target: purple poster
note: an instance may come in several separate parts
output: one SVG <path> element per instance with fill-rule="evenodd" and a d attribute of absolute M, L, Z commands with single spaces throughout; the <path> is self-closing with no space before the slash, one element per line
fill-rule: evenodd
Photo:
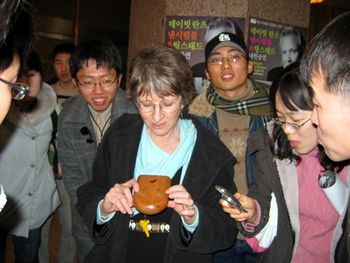
<path fill-rule="evenodd" d="M 166 18 L 165 39 L 166 46 L 172 47 L 180 51 L 186 58 L 191 66 L 195 84 L 198 93 L 202 92 L 209 84 L 209 82 L 205 76 L 205 63 L 204 52 L 205 44 L 213 37 L 222 32 L 236 32 L 238 25 L 238 30 L 245 31 L 245 18 L 221 17 L 215 17 L 201 16 L 197 17 L 179 16 L 170 16 Z"/>
<path fill-rule="evenodd" d="M 245 25 L 245 18 L 221 17 L 198 16 L 194 17 L 186 16 L 168 16 L 166 19 L 165 38 L 165 42 L 167 46 L 176 48 L 178 50 L 186 57 L 190 65 L 192 66 L 199 63 L 204 62 L 204 49 L 207 39 L 216 35 L 209 36 L 208 27 L 212 21 L 215 21 L 218 28 L 220 22 L 220 27 L 227 31 L 229 23 L 235 22 L 241 29 L 244 33 Z M 218 35 L 220 32 L 216 31 Z"/>
<path fill-rule="evenodd" d="M 305 42 L 307 34 L 307 29 L 289 25 L 263 20 L 256 18 L 250 18 L 249 24 L 248 43 L 248 48 L 250 56 L 254 63 L 254 71 L 253 75 L 254 79 L 262 80 L 273 81 L 283 69 L 290 64 L 300 59 L 305 47 Z"/>

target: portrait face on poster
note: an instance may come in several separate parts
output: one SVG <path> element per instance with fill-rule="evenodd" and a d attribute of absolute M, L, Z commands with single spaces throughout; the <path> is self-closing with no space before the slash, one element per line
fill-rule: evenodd
<path fill-rule="evenodd" d="M 248 41 L 248 48 L 250 53 L 250 57 L 253 61 L 254 65 L 254 69 L 253 78 L 259 80 L 273 81 L 283 69 L 292 63 L 298 61 L 301 57 L 305 49 L 305 41 L 307 34 L 307 29 L 289 25 L 254 18 L 250 18 L 249 22 Z"/>

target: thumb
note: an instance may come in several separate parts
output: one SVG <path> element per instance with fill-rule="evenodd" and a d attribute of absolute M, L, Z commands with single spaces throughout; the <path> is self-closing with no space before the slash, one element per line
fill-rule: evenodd
<path fill-rule="evenodd" d="M 241 199 L 243 195 L 241 193 L 237 192 L 234 194 L 234 197 L 238 199 L 239 201 Z"/>

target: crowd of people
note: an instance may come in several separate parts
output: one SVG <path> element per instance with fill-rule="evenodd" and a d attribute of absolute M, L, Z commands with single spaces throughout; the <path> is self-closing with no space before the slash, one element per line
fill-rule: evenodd
<path fill-rule="evenodd" d="M 214 22 L 205 44 L 203 74 L 209 83 L 199 94 L 195 87 L 193 70 L 183 55 L 175 49 L 158 44 L 149 45 L 138 52 L 129 66 L 127 87 L 121 87 L 122 79 L 126 75 L 118 48 L 109 40 L 90 40 L 79 44 L 61 43 L 53 49 L 51 56 L 55 76 L 46 83 L 41 59 L 33 49 L 35 30 L 32 18 L 23 2 L 5 0 L 0 9 L 0 88 L 0 195 L 7 195 L 0 216 L 0 262 L 5 262 L 8 236 L 11 235 L 16 262 L 49 262 L 49 236 L 53 215 L 57 213 L 60 223 L 59 262 L 213 262 L 218 263 L 241 262 L 350 262 L 350 237 L 349 232 L 350 136 L 346 129 L 350 123 L 350 11 L 338 16 L 315 37 L 304 53 L 304 44 L 291 28 L 286 29 L 281 42 L 283 65 L 273 77 L 271 86 L 251 78 L 254 68 L 241 30 L 232 22 L 220 29 Z M 225 188 L 228 198 L 217 190 Z M 163 182 L 171 182 L 164 190 Z"/>

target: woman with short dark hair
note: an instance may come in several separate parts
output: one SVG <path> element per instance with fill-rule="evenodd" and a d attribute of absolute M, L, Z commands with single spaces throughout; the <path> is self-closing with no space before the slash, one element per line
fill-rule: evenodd
<path fill-rule="evenodd" d="M 240 229 L 243 234 L 249 237 L 247 241 L 255 252 L 262 252 L 257 262 L 345 262 L 340 255 L 344 252 L 343 248 L 337 248 L 337 245 L 344 236 L 342 226 L 348 203 L 348 193 L 347 186 L 350 176 L 347 162 L 339 163 L 333 162 L 326 156 L 323 148 L 318 145 L 316 128 L 310 120 L 314 105 L 312 99 L 312 90 L 307 87 L 301 79 L 298 66 L 294 64 L 286 68 L 281 77 L 274 82 L 271 89 L 271 97 L 274 107 L 276 117 L 269 127 L 270 136 L 265 132 L 260 132 L 253 135 L 248 144 L 248 154 L 255 157 L 254 170 L 256 180 L 249 190 L 249 197 L 239 194 L 235 194 L 248 213 L 241 213 L 223 203 L 224 210 L 234 219 L 242 223 Z"/>

